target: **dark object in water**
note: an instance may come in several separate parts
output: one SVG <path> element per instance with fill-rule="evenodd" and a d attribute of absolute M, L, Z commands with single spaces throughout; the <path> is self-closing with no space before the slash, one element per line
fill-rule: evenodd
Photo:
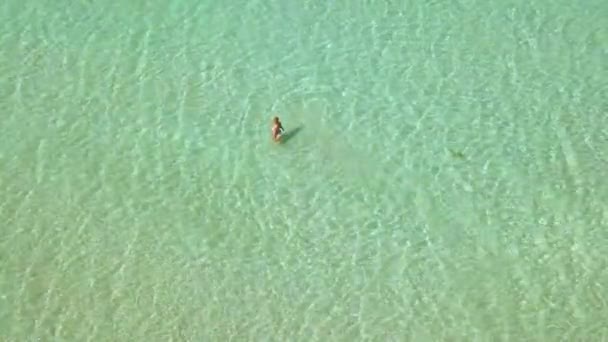
<path fill-rule="evenodd" d="M 463 152 L 459 151 L 454 151 L 456 150 L 449 149 L 449 151 L 452 157 L 459 159 L 466 159 L 466 158 Z"/>

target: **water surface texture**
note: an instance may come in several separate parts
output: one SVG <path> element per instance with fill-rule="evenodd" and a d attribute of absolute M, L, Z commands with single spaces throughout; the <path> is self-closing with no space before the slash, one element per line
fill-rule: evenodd
<path fill-rule="evenodd" d="M 605 0 L 419 1 L 215 1 L 171 0 L 96 1 L 4 0 L 0 8 L 0 341 L 608 341 L 608 79 L 608 4 Z M 282 145 L 270 141 L 270 119 L 278 114 L 291 135 Z"/>

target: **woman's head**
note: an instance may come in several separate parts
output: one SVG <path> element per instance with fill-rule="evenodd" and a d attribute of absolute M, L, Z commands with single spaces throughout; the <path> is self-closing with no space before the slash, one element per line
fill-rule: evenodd
<path fill-rule="evenodd" d="M 278 124 L 279 123 L 279 119 L 276 115 L 273 119 L 273 123 Z"/>

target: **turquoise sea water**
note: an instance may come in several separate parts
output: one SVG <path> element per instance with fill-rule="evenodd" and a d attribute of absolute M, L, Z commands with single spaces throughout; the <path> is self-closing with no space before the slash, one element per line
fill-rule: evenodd
<path fill-rule="evenodd" d="M 608 2 L 602 1 L 278 1 L 6 1 L 0 7 L 0 341 L 608 341 L 608 186 L 605 179 L 608 161 Z M 269 141 L 270 118 L 279 114 L 287 130 L 297 132 L 280 146 Z"/>

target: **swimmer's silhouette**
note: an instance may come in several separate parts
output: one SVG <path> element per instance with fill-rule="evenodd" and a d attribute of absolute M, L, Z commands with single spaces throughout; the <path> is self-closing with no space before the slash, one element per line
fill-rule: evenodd
<path fill-rule="evenodd" d="M 274 141 L 278 143 L 285 143 L 289 140 L 296 136 L 304 127 L 301 125 L 289 131 L 285 130 L 279 118 L 276 116 L 272 119 L 271 136 Z"/>
<path fill-rule="evenodd" d="M 275 116 L 273 119 L 273 122 L 271 130 L 272 138 L 275 142 L 279 142 L 280 141 L 285 130 L 284 129 L 278 117 Z"/>

